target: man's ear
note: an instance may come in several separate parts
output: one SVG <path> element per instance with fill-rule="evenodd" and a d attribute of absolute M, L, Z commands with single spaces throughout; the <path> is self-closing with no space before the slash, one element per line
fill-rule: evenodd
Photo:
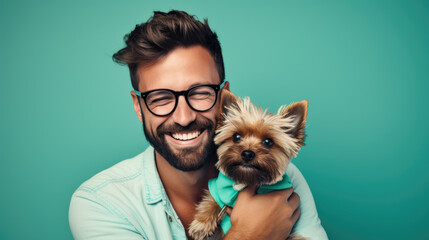
<path fill-rule="evenodd" d="M 227 88 L 222 88 L 221 92 L 220 101 L 220 105 L 221 111 L 219 111 L 223 114 L 227 114 L 229 108 L 237 107 L 238 98 L 237 100 L 237 98 L 234 94 L 229 91 L 229 87 Z"/>
<path fill-rule="evenodd" d="M 139 120 L 142 122 L 143 122 L 143 119 L 142 114 L 143 114 L 139 104 L 139 98 L 135 93 L 134 91 L 131 91 L 131 93 L 133 104 L 134 109 L 137 115 Z"/>
<path fill-rule="evenodd" d="M 225 81 L 225 83 L 223 87 L 222 86 L 222 90 L 225 89 L 229 91 L 230 91 L 230 85 L 228 81 Z"/>
<path fill-rule="evenodd" d="M 285 108 L 283 107 L 279 109 L 279 114 L 285 118 L 290 118 L 290 123 L 292 126 L 285 127 L 286 133 L 290 135 L 298 140 L 298 145 L 303 147 L 306 134 L 304 132 L 308 108 L 308 100 L 303 100 L 298 102 L 291 104 Z"/>

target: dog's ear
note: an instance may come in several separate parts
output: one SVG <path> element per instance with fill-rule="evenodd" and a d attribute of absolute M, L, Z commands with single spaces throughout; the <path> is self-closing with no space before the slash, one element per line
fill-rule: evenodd
<path fill-rule="evenodd" d="M 285 127 L 286 133 L 290 135 L 298 140 L 298 145 L 303 147 L 306 134 L 304 132 L 308 108 L 308 100 L 303 100 L 298 102 L 290 104 L 289 106 L 280 108 L 278 113 L 285 118 L 291 118 L 290 123 L 292 126 Z"/>

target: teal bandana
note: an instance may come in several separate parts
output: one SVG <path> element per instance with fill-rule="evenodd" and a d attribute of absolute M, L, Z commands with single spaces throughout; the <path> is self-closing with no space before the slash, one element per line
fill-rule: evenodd
<path fill-rule="evenodd" d="M 238 192 L 245 188 L 235 183 L 229 178 L 220 172 L 217 178 L 209 180 L 208 186 L 211 194 L 221 208 L 222 208 L 226 205 L 232 207 L 234 206 L 237 198 Z M 267 193 L 275 190 L 279 190 L 286 189 L 292 187 L 291 180 L 285 172 L 282 179 L 276 183 L 271 185 L 263 185 L 258 188 L 257 193 L 260 194 Z M 231 226 L 230 218 L 229 215 L 225 215 L 225 216 L 220 224 L 225 235 Z"/>

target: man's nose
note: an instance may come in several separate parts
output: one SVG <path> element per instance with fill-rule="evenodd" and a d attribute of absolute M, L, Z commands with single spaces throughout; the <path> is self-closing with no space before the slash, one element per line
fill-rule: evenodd
<path fill-rule="evenodd" d="M 179 96 L 177 106 L 175 110 L 172 115 L 173 121 L 178 124 L 184 127 L 187 126 L 196 119 L 196 112 L 190 108 L 184 96 Z"/>

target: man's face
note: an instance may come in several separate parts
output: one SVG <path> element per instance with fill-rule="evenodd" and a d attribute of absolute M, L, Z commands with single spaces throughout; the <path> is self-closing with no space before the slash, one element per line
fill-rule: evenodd
<path fill-rule="evenodd" d="M 169 115 L 161 117 L 153 115 L 147 108 L 141 98 L 141 105 L 144 117 L 140 115 L 140 109 L 137 96 L 132 92 L 134 107 L 139 119 L 144 122 L 144 129 L 146 138 L 154 147 L 156 151 L 174 167 L 183 171 L 193 171 L 201 168 L 210 158 L 215 156 L 215 147 L 213 141 L 213 137 L 215 129 L 216 117 L 219 112 L 219 95 L 215 106 L 207 112 L 197 112 L 191 109 L 185 100 L 184 96 L 180 96 L 175 111 Z M 175 49 L 166 56 L 154 64 L 149 66 L 139 66 L 137 72 L 139 79 L 139 91 L 143 92 L 156 89 L 170 89 L 176 91 L 183 91 L 197 85 L 208 84 L 219 84 L 220 81 L 215 63 L 209 52 L 204 48 L 200 46 L 194 46 L 192 47 Z"/>

